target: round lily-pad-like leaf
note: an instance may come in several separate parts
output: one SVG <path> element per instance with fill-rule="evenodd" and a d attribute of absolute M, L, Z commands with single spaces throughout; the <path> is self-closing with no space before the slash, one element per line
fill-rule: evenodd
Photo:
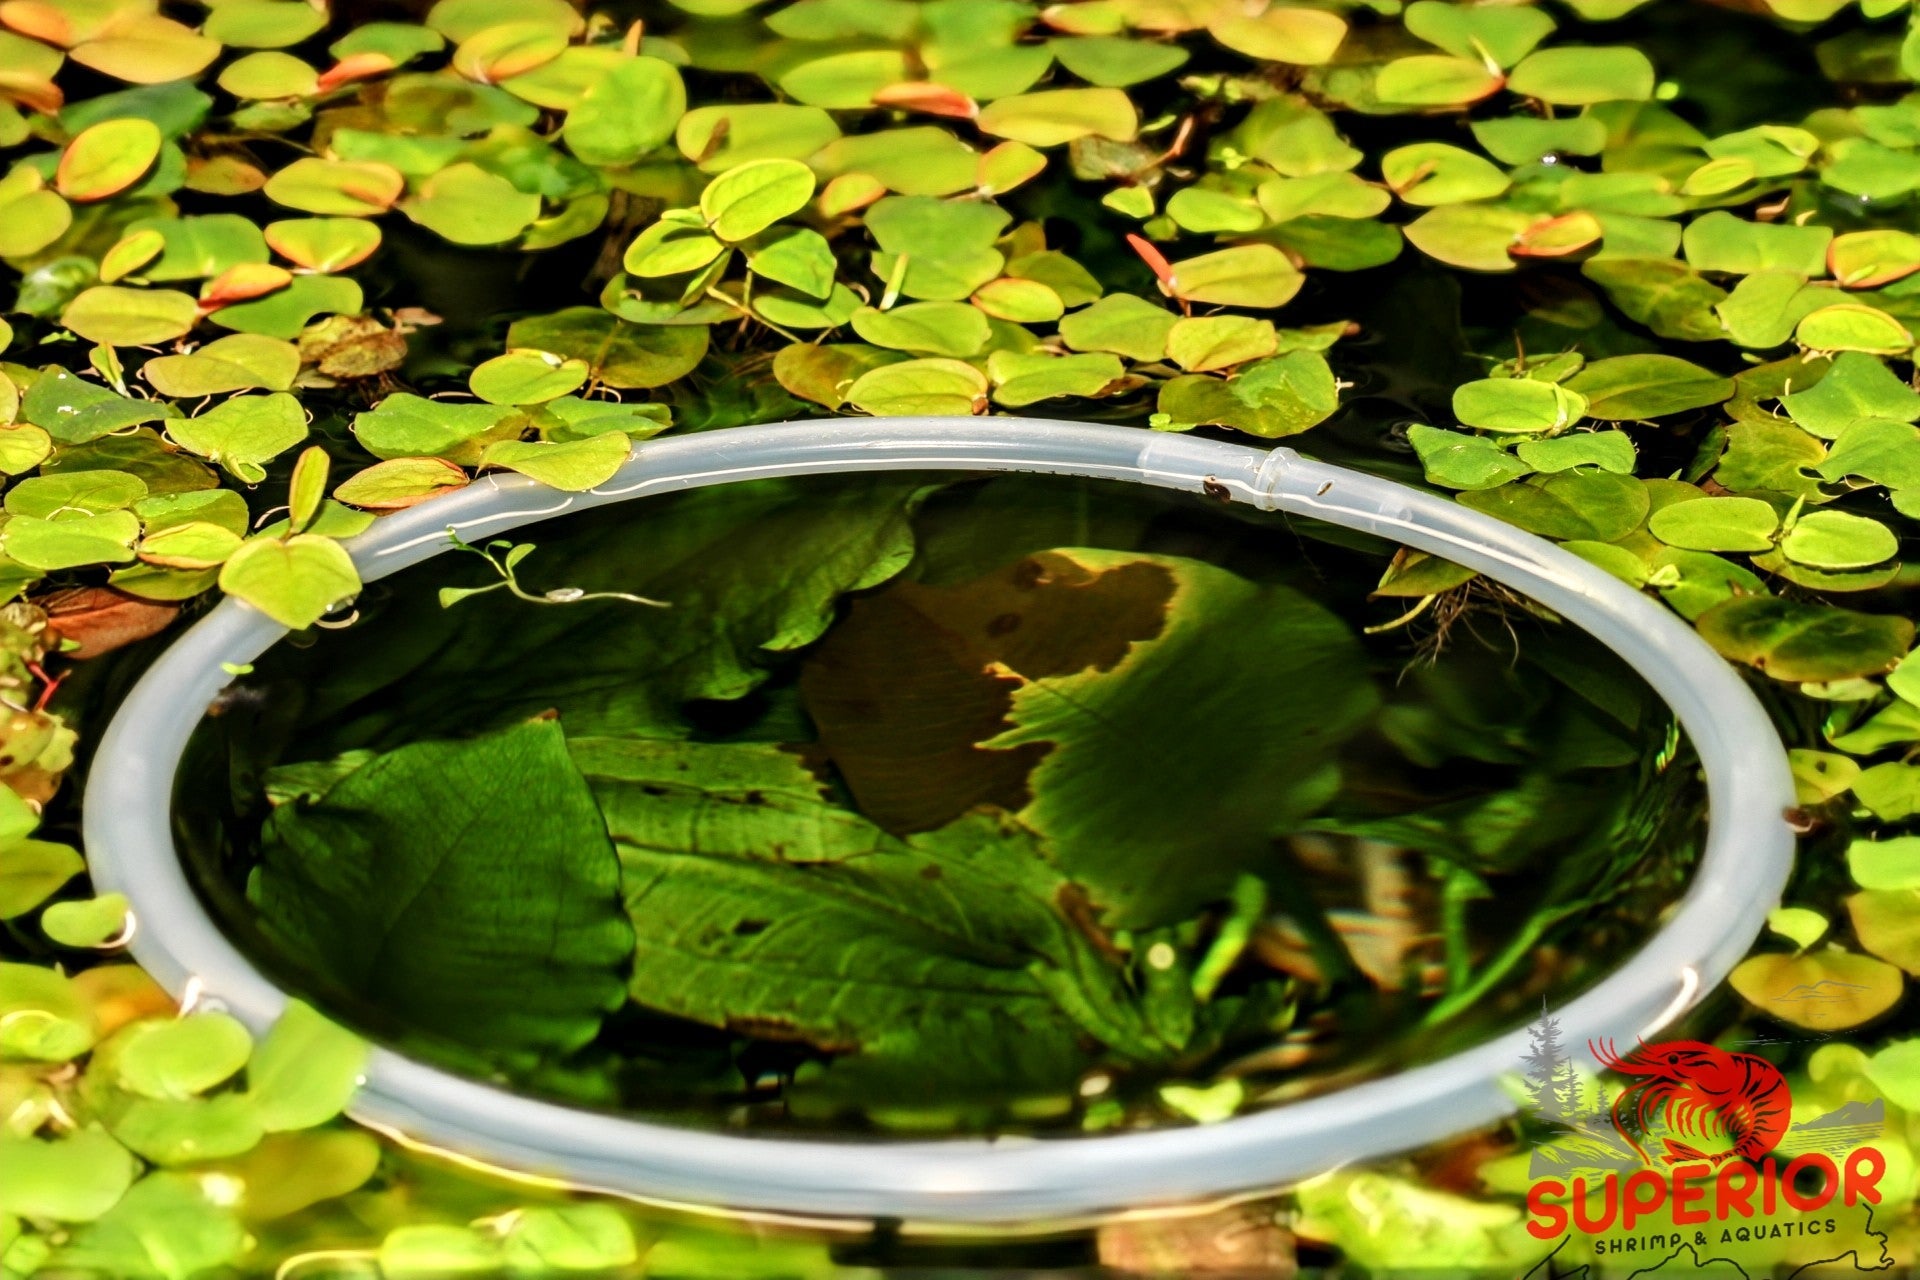
<path fill-rule="evenodd" d="M 1628 421 L 1656 418 L 1724 402 L 1734 394 L 1734 381 L 1678 357 L 1656 354 L 1637 354 L 1594 360 L 1568 381 L 1567 386 L 1588 398 L 1588 416 L 1603 420 Z"/>
<path fill-rule="evenodd" d="M 505 440 L 489 445 L 481 455 L 480 465 L 516 471 L 556 488 L 574 492 L 586 491 L 611 479 L 630 455 L 633 440 L 622 430 L 611 430 L 587 438 L 563 442 Z"/>
<path fill-rule="evenodd" d="M 1097 137 L 1119 142 L 1132 141 L 1139 129 L 1139 116 L 1131 98 L 1118 88 L 1095 87 L 1055 89 L 1003 97 L 983 107 L 976 122 L 982 132 L 1040 148 L 1059 146 L 1082 138 Z"/>
<path fill-rule="evenodd" d="M 152 167 L 160 153 L 163 137 L 158 127 L 149 120 L 137 117 L 120 117 L 95 124 L 77 134 L 62 153 L 55 174 L 55 189 L 69 200 L 81 203 L 109 198 L 136 184 Z"/>
<path fill-rule="evenodd" d="M 209 343 L 188 354 L 157 357 L 146 362 L 140 373 L 162 394 L 179 398 L 193 398 L 256 389 L 284 391 L 290 388 L 301 364 L 298 349 L 288 341 L 252 334 L 234 334 Z"/>
<path fill-rule="evenodd" d="M 1770 504 L 1755 498 L 1728 496 L 1698 498 L 1666 505 L 1651 515 L 1648 526 L 1653 535 L 1669 546 L 1698 551 L 1758 552 L 1770 549 L 1780 521 Z"/>
<path fill-rule="evenodd" d="M 301 0 L 222 0 L 208 15 L 204 30 L 206 36 L 232 48 L 253 49 L 278 49 L 298 44 L 326 27 L 327 13 Z"/>
<path fill-rule="evenodd" d="M 541 197 L 520 192 L 511 182 L 469 162 L 461 162 L 440 170 L 422 184 L 418 195 L 401 203 L 400 207 L 409 217 L 453 243 L 464 245 L 493 245 L 515 239 L 540 216 Z"/>
<path fill-rule="evenodd" d="M 124 932 L 129 902 L 123 894 L 111 893 L 97 898 L 58 903 L 48 908 L 41 917 L 41 927 L 50 939 L 64 947 L 86 949 L 100 947 Z"/>
<path fill-rule="evenodd" d="M 316 217 L 271 222 L 263 229 L 266 242 L 276 252 L 305 270 L 325 273 L 345 270 L 362 262 L 376 250 L 381 242 L 381 233 L 377 223 L 352 217 Z"/>
<path fill-rule="evenodd" d="M 1058 356 L 1043 352 L 1023 353 L 1003 351 L 993 353 L 989 360 L 989 373 L 996 386 L 992 399 L 1006 407 L 1020 407 L 1047 399 L 1069 396 L 1094 397 L 1123 374 L 1123 367 L 1117 357 L 1103 353 L 1067 356 Z"/>
<path fill-rule="evenodd" d="M 1265 309 L 1279 307 L 1292 298 L 1304 282 L 1304 276 L 1280 250 L 1269 244 L 1235 245 L 1174 264 L 1166 285 L 1174 296 L 1192 302 Z"/>
<path fill-rule="evenodd" d="M 314 214 L 359 217 L 378 215 L 392 206 L 405 189 L 405 179 L 400 171 L 384 163 L 331 160 L 305 156 L 271 175 L 263 190 L 268 198 L 281 205 Z"/>
<path fill-rule="evenodd" d="M 1788 392 L 1780 402 L 1793 422 L 1817 436 L 1833 440 L 1861 421 L 1877 419 L 1905 423 L 1920 420 L 1920 394 L 1872 355 L 1846 351 L 1835 358 L 1825 375 L 1810 388 Z"/>
<path fill-rule="evenodd" d="M 1822 307 L 1806 315 L 1795 329 L 1795 339 L 1804 346 L 1818 351 L 1846 351 L 1883 355 L 1899 355 L 1911 350 L 1914 344 L 1913 335 L 1897 320 L 1886 312 L 1870 306 L 1847 303 Z"/>
<path fill-rule="evenodd" d="M 428 399 L 405 392 L 387 396 L 372 410 L 355 415 L 353 432 L 367 452 L 382 459 L 434 456 L 469 465 L 475 463 L 485 445 L 497 439 L 518 437 L 525 420 L 510 407 L 478 403 L 462 403 Z"/>
<path fill-rule="evenodd" d="M 1578 421 L 1587 411 L 1586 397 L 1557 383 L 1525 378 L 1496 378 L 1472 381 L 1455 388 L 1452 399 L 1453 412 L 1463 425 L 1501 433 L 1538 434 L 1558 431 Z"/>
<path fill-rule="evenodd" d="M 1895 836 L 1883 839 L 1856 838 L 1849 846 L 1847 853 L 1848 868 L 1856 884 L 1867 890 L 1920 890 L 1920 836 Z M 1915 914 L 1915 923 L 1920 925 L 1920 914 Z"/>
<path fill-rule="evenodd" d="M 218 79 L 219 86 L 238 98 L 260 101 L 306 97 L 316 94 L 319 88 L 319 73 L 313 66 L 292 55 L 276 51 L 261 51 L 246 55 L 224 68 Z"/>
<path fill-rule="evenodd" d="M 945 357 L 966 357 L 979 354 L 986 347 L 992 331 L 984 314 L 970 305 L 954 302 L 918 302 L 883 311 L 869 307 L 860 308 L 852 317 L 852 326 L 862 339 L 878 347 Z"/>
<path fill-rule="evenodd" d="M 1878 959 L 1829 948 L 1795 955 L 1763 954 L 1744 960 L 1729 977 L 1729 985 L 1752 1005 L 1781 1022 L 1818 1031 L 1844 1030 L 1872 1021 L 1896 1005 L 1905 991 L 1901 970 Z"/>
<path fill-rule="evenodd" d="M 483 362 L 472 371 L 468 385 L 481 400 L 500 405 L 532 404 L 554 399 L 576 389 L 586 381 L 590 371 L 586 361 L 566 358 L 548 352 L 522 349 L 511 351 Z"/>
<path fill-rule="evenodd" d="M 1483 437 L 1417 424 L 1408 429 L 1408 438 L 1422 464 L 1426 479 L 1433 484 L 1457 490 L 1491 489 L 1527 475 L 1534 468 L 1494 441 Z"/>
<path fill-rule="evenodd" d="M 1200 375 L 1184 375 L 1162 384 L 1152 422 L 1163 429 L 1184 430 L 1207 425 L 1227 426 L 1262 438 L 1279 438 L 1304 431 L 1327 419 L 1338 407 L 1338 385 L 1323 356 L 1315 350 L 1297 350 L 1244 365 L 1229 379 Z"/>
<path fill-rule="evenodd" d="M 58 519 L 79 514 L 98 514 L 126 509 L 148 496 L 148 486 L 138 475 L 116 470 L 84 470 L 40 475 L 27 478 L 14 485 L 6 495 L 5 508 L 10 514 L 49 519 Z"/>
<path fill-rule="evenodd" d="M 1827 265 L 1836 279 L 1846 288 L 1875 289 L 1920 271 L 1920 237 L 1902 230 L 1883 228 L 1842 234 L 1835 237 L 1828 248 Z"/>
<path fill-rule="evenodd" d="M 748 103 L 697 107 L 686 112 L 674 130 L 676 146 L 704 173 L 718 173 L 751 160 L 771 158 L 808 159 L 841 137 L 841 131 L 830 115 L 820 108 L 788 103 Z"/>
<path fill-rule="evenodd" d="M 1155 361 L 1165 358 L 1168 335 L 1179 317 L 1167 309 L 1130 294 L 1117 293 L 1107 295 L 1085 308 L 1067 315 L 1060 322 L 1060 335 L 1070 349 L 1076 351 L 1107 351 L 1141 361 Z"/>
<path fill-rule="evenodd" d="M 1208 33 L 1222 46 L 1256 60 L 1298 65 L 1321 65 L 1330 62 L 1347 33 L 1347 23 L 1336 14 L 1323 10 L 1281 5 L 1255 13 L 1241 13 L 1229 6 L 1208 23 Z"/>
<path fill-rule="evenodd" d="M 1275 354 L 1278 350 L 1278 339 L 1272 321 L 1229 314 L 1188 318 L 1178 321 L 1167 334 L 1167 356 L 1178 366 L 1192 373 L 1211 372 Z"/>
<path fill-rule="evenodd" d="M 0 1161 L 9 1173 L 0 1182 L 0 1211 L 12 1216 L 82 1224 L 99 1218 L 119 1203 L 142 1170 L 137 1158 L 103 1130 L 77 1129 L 51 1140 L 8 1135 L 0 1136 Z"/>
<path fill-rule="evenodd" d="M 209 315 L 210 322 L 220 327 L 290 340 L 297 337 L 316 316 L 324 314 L 355 315 L 362 309 L 364 298 L 358 282 L 347 276 L 298 275 L 287 286 L 261 297 L 221 307 Z"/>
<path fill-rule="evenodd" d="M 16 837 L 0 860 L 0 920 L 12 919 L 35 909 L 82 871 L 86 865 L 77 852 L 64 845 Z"/>
<path fill-rule="evenodd" d="M 239 533 L 210 521 L 190 520 L 148 533 L 136 549 L 139 559 L 146 564 L 175 569 L 202 570 L 217 568 L 238 548 L 242 540 Z"/>
<path fill-rule="evenodd" d="M 1178 46 L 1115 35 L 1089 35 L 1054 38 L 1048 45 L 1063 68 L 1077 77 L 1097 86 L 1121 88 L 1161 77 L 1185 64 L 1190 56 L 1187 50 Z"/>
<path fill-rule="evenodd" d="M 868 370 L 857 379 L 847 393 L 847 400 L 862 411 L 878 416 L 967 416 L 984 411 L 989 383 L 986 375 L 971 365 L 953 359 L 929 358 L 904 361 Z"/>
<path fill-rule="evenodd" d="M 1914 623 L 1897 616 L 1868 614 L 1815 603 L 1754 596 L 1736 596 L 1710 609 L 1696 621 L 1700 633 L 1725 657 L 1754 666 L 1776 679 L 1791 682 L 1828 681 L 1880 674 L 1892 668 L 1912 645 Z"/>
<path fill-rule="evenodd" d="M 1634 478 L 1603 471 L 1585 472 L 1576 471 L 1547 475 L 1494 488 L 1461 493 L 1457 500 L 1466 506 L 1500 518 L 1536 534 L 1561 540 L 1612 542 L 1634 531 L 1646 517 L 1651 503 L 1645 484 Z"/>
<path fill-rule="evenodd" d="M 1656 77 L 1653 65 L 1644 53 L 1630 46 L 1583 47 L 1563 46 L 1532 53 L 1515 67 L 1506 85 L 1512 92 L 1555 105 L 1580 106 L 1616 101 L 1645 101 L 1653 96 Z"/>
<path fill-rule="evenodd" d="M 252 1039 L 246 1028 L 229 1014 L 204 1011 L 169 1020 L 154 1019 L 137 1022 L 116 1036 L 114 1059 L 120 1086 L 145 1098 L 179 1100 L 194 1097 L 230 1079 L 245 1066 L 252 1052 Z"/>
<path fill-rule="evenodd" d="M 140 521 L 131 511 L 117 510 L 94 515 L 53 519 L 14 515 L 0 532 L 0 551 L 15 562 L 46 572 L 89 565 L 126 563 L 134 559 L 132 545 L 140 531 Z"/>
<path fill-rule="evenodd" d="M 85 290 L 68 303 L 61 315 L 61 324 L 84 339 L 109 346 L 144 346 L 170 341 L 187 334 L 199 316 L 198 302 L 191 295 L 177 291 L 104 285 Z"/>
<path fill-rule="evenodd" d="M 1920 973 L 1920 890 L 1903 886 L 1871 890 L 1850 896 L 1846 903 L 1851 923 L 1862 946 L 1874 955 L 1912 973 Z"/>
<path fill-rule="evenodd" d="M 1553 19 L 1541 9 L 1529 6 L 1463 5 L 1436 0 L 1415 0 L 1405 11 L 1404 22 L 1409 33 L 1461 58 L 1491 59 L 1500 67 L 1511 67 L 1530 52 L 1555 26 Z"/>
<path fill-rule="evenodd" d="M 653 57 L 626 58 L 591 82 L 568 114 L 561 135 L 570 150 L 585 163 L 603 167 L 630 165 L 671 139 L 687 108 L 686 92 L 679 71 L 668 63 Z"/>
<path fill-rule="evenodd" d="M 1781 540 L 1781 550 L 1787 558 L 1798 564 L 1825 570 L 1859 569 L 1887 561 L 1899 551 L 1898 540 L 1892 530 L 1879 521 L 1841 511 L 1821 510 L 1802 514 Z"/>
<path fill-rule="evenodd" d="M 148 13 L 116 17 L 107 31 L 74 47 L 69 54 L 73 61 L 108 76 L 139 85 L 157 85 L 198 76 L 220 53 L 221 44 L 170 18 Z"/>
<path fill-rule="evenodd" d="M 534 70 L 554 60 L 569 47 L 569 37 L 564 33 L 539 21 L 505 22 L 482 29 L 461 42 L 453 54 L 451 66 L 461 75 L 484 84 L 497 84 Z"/>
<path fill-rule="evenodd" d="M 324 1018 L 301 1001 L 289 1001 L 284 1012 L 259 1043 L 248 1066 L 246 1096 L 264 1131 L 275 1133 L 314 1128 L 340 1115 L 357 1090 L 369 1052 L 369 1045 L 359 1037 Z"/>
<path fill-rule="evenodd" d="M 46 188 L 38 171 L 26 165 L 18 165 L 0 181 L 0 257 L 26 256 L 40 252 L 67 232 L 73 221 L 72 206 L 56 192 Z"/>
<path fill-rule="evenodd" d="M 378 463 L 356 474 L 336 488 L 333 496 L 340 502 L 372 511 L 402 510 L 433 497 L 466 486 L 469 478 L 463 468 L 439 458 L 397 458 Z"/>
<path fill-rule="evenodd" d="M 579 34 L 585 22 L 579 11 L 564 0 L 438 0 L 427 13 L 426 26 L 457 43 L 471 38 L 486 28 L 505 23 L 540 23 L 568 36 Z"/>
<path fill-rule="evenodd" d="M 736 166 L 711 181 L 702 193 L 700 207 L 713 234 L 729 244 L 745 240 L 805 207 L 815 191 L 815 175 L 805 164 L 786 159 L 767 159 Z"/>
<path fill-rule="evenodd" d="M 1480 155 L 1443 143 L 1416 143 L 1390 150 L 1381 159 L 1382 177 L 1400 198 L 1414 205 L 1435 206 L 1492 198 L 1505 192 L 1511 183 L 1506 173 Z"/>
<path fill-rule="evenodd" d="M 653 279 L 683 275 L 704 268 L 728 250 L 726 244 L 703 225 L 676 213 L 647 226 L 626 249 L 622 263 L 623 269 L 637 277 Z"/>
<path fill-rule="evenodd" d="M 168 423 L 169 433 L 180 447 L 220 465 L 246 483 L 257 483 L 265 478 L 263 463 L 293 447 L 307 436 L 308 420 L 297 399 L 284 391 L 264 395 L 237 395 L 197 416 Z"/>
<path fill-rule="evenodd" d="M 1011 278 L 1001 278 L 988 282 L 975 292 L 972 299 L 974 305 L 991 317 L 1019 324 L 1047 323 L 1059 320 L 1064 313 L 1064 305 L 1057 292 L 1039 281 Z"/>
<path fill-rule="evenodd" d="M 1452 204 L 1434 208 L 1403 228 L 1406 238 L 1424 254 L 1448 265 L 1474 271 L 1503 272 L 1515 269 L 1509 252 L 1520 236 L 1539 219 L 1533 214 L 1495 204 Z"/>
<path fill-rule="evenodd" d="M 644 389 L 670 384 L 695 368 L 707 352 L 709 337 L 706 326 L 644 326 L 627 323 L 597 307 L 576 307 L 516 321 L 508 329 L 507 346 L 545 351 L 587 362 L 591 379 L 619 389 Z"/>
<path fill-rule="evenodd" d="M 269 536 L 255 536 L 229 558 L 220 572 L 219 587 L 229 595 L 239 598 L 284 626 L 294 629 L 309 627 L 336 606 L 358 593 L 361 583 L 350 557 L 335 539 L 313 534 L 301 534 L 282 540 Z"/>
<path fill-rule="evenodd" d="M 1505 80 L 1498 71 L 1489 69 L 1483 60 L 1471 57 L 1417 54 L 1396 59 L 1382 67 L 1375 81 L 1375 93 L 1381 102 L 1401 106 L 1458 106 L 1480 101 L 1501 88 Z"/>

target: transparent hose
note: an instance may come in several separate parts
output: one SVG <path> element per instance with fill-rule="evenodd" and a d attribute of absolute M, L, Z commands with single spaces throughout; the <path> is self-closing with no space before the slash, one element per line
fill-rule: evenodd
<path fill-rule="evenodd" d="M 1559 1012 L 1566 1043 L 1651 1036 L 1723 979 L 1761 930 L 1790 873 L 1793 838 L 1784 816 L 1795 795 L 1785 755 L 1769 720 L 1741 679 L 1676 616 L 1594 566 L 1538 538 L 1434 495 L 1294 454 L 1116 427 L 1009 418 L 831 420 L 722 430 L 644 443 L 611 482 L 587 494 L 567 495 L 520 477 L 493 478 L 381 520 L 350 546 L 365 579 L 380 578 L 448 549 L 449 524 L 470 542 L 557 514 L 666 492 L 763 477 L 875 470 L 1020 471 L 1137 482 L 1317 517 L 1447 557 L 1527 594 L 1593 634 L 1630 663 L 1674 708 L 1706 771 L 1711 822 L 1695 879 L 1658 933 L 1618 970 Z M 1495 1121 L 1515 1110 L 1504 1084 L 1529 1048 L 1520 1030 L 1446 1059 L 1310 1099 L 1204 1126 L 1098 1136 L 892 1142 L 740 1137 L 639 1122 L 526 1099 L 383 1050 L 375 1052 L 352 1115 L 407 1140 L 513 1170 L 660 1203 L 817 1219 L 887 1219 L 913 1227 L 1053 1223 L 1116 1211 L 1211 1200 L 1282 1185 L 1339 1166 L 1416 1148 Z M 84 801 L 86 851 L 100 892 L 125 892 L 140 923 L 132 953 L 169 991 L 216 999 L 257 1031 L 271 1023 L 287 999 L 224 938 L 193 893 L 170 837 L 170 796 L 187 739 L 236 666 L 252 661 L 286 633 L 251 607 L 228 599 L 182 636 L 143 677 L 101 738 Z"/>

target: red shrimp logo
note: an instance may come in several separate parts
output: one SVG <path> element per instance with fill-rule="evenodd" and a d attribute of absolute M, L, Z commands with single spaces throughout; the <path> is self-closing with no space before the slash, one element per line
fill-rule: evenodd
<path fill-rule="evenodd" d="M 1667 1165 L 1703 1161 L 1717 1166 L 1732 1158 L 1755 1163 L 1772 1151 L 1787 1132 L 1792 1104 L 1786 1080 L 1773 1064 L 1756 1055 L 1731 1052 L 1694 1040 L 1640 1045 L 1623 1057 L 1610 1041 L 1605 1046 L 1589 1045 L 1599 1063 L 1630 1080 L 1609 1112 L 1615 1130 L 1649 1166 L 1655 1162 L 1642 1144 L 1657 1122 L 1664 1131 L 1662 1157 Z M 1707 1154 L 1692 1144 L 1715 1139 L 1731 1142 L 1726 1149 Z"/>

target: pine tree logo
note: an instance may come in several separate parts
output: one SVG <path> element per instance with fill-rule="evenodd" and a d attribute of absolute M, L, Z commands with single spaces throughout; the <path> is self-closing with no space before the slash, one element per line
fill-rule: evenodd
<path fill-rule="evenodd" d="M 1524 1060 L 1529 1109 L 1537 1119 L 1554 1125 L 1568 1125 L 1580 1120 L 1580 1083 L 1571 1059 L 1565 1052 L 1560 1039 L 1559 1019 L 1551 1016 L 1543 998 L 1541 1018 L 1529 1026 L 1530 1050 Z"/>

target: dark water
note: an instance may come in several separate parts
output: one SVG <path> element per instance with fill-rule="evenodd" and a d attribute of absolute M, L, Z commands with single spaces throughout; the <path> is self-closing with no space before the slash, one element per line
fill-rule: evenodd
<path fill-rule="evenodd" d="M 1086 1128 L 1177 1123 L 1194 1114 L 1159 1092 L 1170 1081 L 1223 1089 L 1227 1107 L 1283 1100 L 1447 1053 L 1566 1001 L 1632 949 L 1683 884 L 1702 830 L 1702 790 L 1668 712 L 1636 676 L 1587 637 L 1484 581 L 1448 590 L 1409 622 L 1386 628 L 1418 601 L 1368 598 L 1393 549 L 1357 534 L 1126 486 L 1043 478 L 813 478 L 701 491 L 560 519 L 520 533 L 538 548 L 517 569 L 526 590 L 622 591 L 670 601 L 667 611 L 611 600 L 540 606 L 497 591 L 441 609 L 436 590 L 498 581 L 478 556 L 450 554 L 369 588 L 354 625 L 280 646 L 237 683 L 189 749 L 176 812 L 190 867 L 216 916 L 287 987 L 379 1037 L 451 1066 L 570 1101 L 728 1127 Z M 1070 1037 L 1071 1051 L 1001 1078 L 991 1009 L 981 1035 L 959 1035 L 944 1006 L 907 1002 L 897 1021 L 930 1047 L 870 1069 L 861 1051 L 688 1005 L 689 970 L 675 960 L 650 987 L 647 918 L 641 918 L 638 991 L 658 1001 L 616 1009 L 584 1046 L 509 1056 L 445 1030 L 430 1035 L 378 971 L 343 977 L 290 945 L 247 896 L 260 864 L 270 769 L 500 730 L 551 710 L 570 739 L 620 737 L 698 761 L 776 749 L 810 773 L 829 811 L 865 815 L 890 839 L 915 842 L 972 812 L 1022 813 L 1075 886 L 1054 898 L 1139 1023 L 1173 1048 L 1145 1058 Z M 1150 679 L 1138 697 L 1100 705 L 1100 772 L 1050 774 L 1036 766 L 1064 743 L 942 754 L 955 701 L 979 693 L 988 651 L 1025 680 Z M 1127 668 L 1125 655 L 1179 642 L 1180 660 Z M 932 1060 L 971 1051 L 982 1058 L 959 1085 Z M 430 930 L 390 946 L 444 947 Z M 861 572 L 885 582 L 837 593 Z"/>

